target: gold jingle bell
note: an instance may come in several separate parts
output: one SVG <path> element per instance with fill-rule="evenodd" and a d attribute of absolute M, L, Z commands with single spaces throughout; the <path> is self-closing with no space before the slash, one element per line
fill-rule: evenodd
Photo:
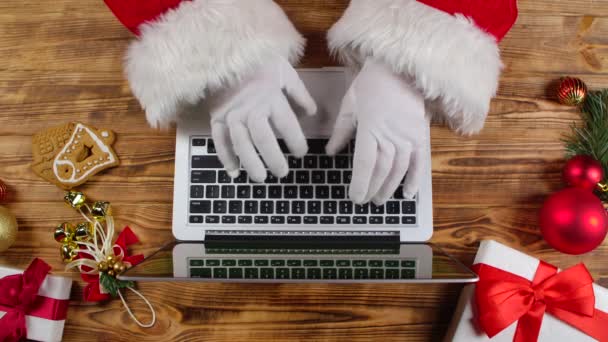
<path fill-rule="evenodd" d="M 73 191 L 67 191 L 64 197 L 65 202 L 72 207 L 76 209 L 78 209 L 84 205 L 86 200 L 86 196 L 81 192 Z"/>
<path fill-rule="evenodd" d="M 70 262 L 74 260 L 78 253 L 78 246 L 75 242 L 71 241 L 66 243 L 65 243 L 61 246 L 60 250 L 61 256 L 64 262 Z"/>
<path fill-rule="evenodd" d="M 56 227 L 54 231 L 54 237 L 57 242 L 63 242 L 67 240 L 71 240 L 74 233 L 74 229 L 73 225 L 67 222 L 63 222 Z"/>
<path fill-rule="evenodd" d="M 104 261 L 103 261 L 98 264 L 98 271 L 103 273 L 108 271 L 108 264 Z"/>
<path fill-rule="evenodd" d="M 107 215 L 111 215 L 111 211 L 110 202 L 99 201 L 95 201 L 91 209 L 91 212 L 95 220 L 100 221 L 104 221 Z"/>
<path fill-rule="evenodd" d="M 122 261 L 118 261 L 114 264 L 113 269 L 114 271 L 117 275 L 122 273 L 126 270 L 126 266 Z"/>
<path fill-rule="evenodd" d="M 81 242 L 90 240 L 92 235 L 92 229 L 91 224 L 87 223 L 89 222 L 85 222 L 77 225 L 74 231 L 73 235 L 75 240 Z"/>

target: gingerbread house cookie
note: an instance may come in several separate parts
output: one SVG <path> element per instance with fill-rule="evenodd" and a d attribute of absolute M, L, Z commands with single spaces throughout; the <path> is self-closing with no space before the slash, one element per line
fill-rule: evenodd
<path fill-rule="evenodd" d="M 32 168 L 35 173 L 46 180 L 66 190 L 73 188 L 84 183 L 95 174 L 119 164 L 119 160 L 111 146 L 114 142 L 115 136 L 111 130 L 99 130 L 80 123 L 69 123 L 64 125 L 48 129 L 35 135 L 33 139 L 33 160 Z"/>

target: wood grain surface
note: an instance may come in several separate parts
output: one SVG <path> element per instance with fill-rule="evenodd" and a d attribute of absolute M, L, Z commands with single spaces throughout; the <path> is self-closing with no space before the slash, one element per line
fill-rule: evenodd
<path fill-rule="evenodd" d="M 95 178 L 82 189 L 92 198 L 112 201 L 119 226 L 130 225 L 142 240 L 137 250 L 148 254 L 170 239 L 174 154 L 174 131 L 158 132 L 147 127 L 142 111 L 124 79 L 121 66 L 123 53 L 131 37 L 99 0 L 1 0 L 0 9 L 0 179 L 7 183 L 14 196 L 8 206 L 17 215 L 20 226 L 17 244 L 0 255 L 0 264 L 23 268 L 35 257 L 43 257 L 60 274 L 64 273 L 51 232 L 56 223 L 77 218 L 62 202 L 62 191 L 36 177 L 30 170 L 32 135 L 39 130 L 68 121 L 80 121 L 99 127 L 111 127 L 118 135 L 116 149 L 123 164 Z M 556 104 L 551 94 L 556 80 L 563 75 L 581 76 L 592 88 L 608 87 L 608 0 L 519 0 L 520 17 L 513 30 L 501 44 L 505 66 L 499 93 L 482 134 L 465 139 L 442 127 L 432 127 L 435 235 L 431 239 L 470 265 L 481 239 L 495 239 L 564 268 L 583 260 L 599 283 L 608 287 L 608 245 L 580 258 L 554 252 L 540 237 L 536 212 L 547 194 L 561 187 L 560 170 L 563 164 L 563 146 L 560 139 L 579 118 L 578 110 Z M 82 283 L 76 281 L 64 334 L 65 341 L 85 340 L 114 341 L 152 340 L 257 341 L 281 340 L 334 341 L 425 341 L 442 339 L 451 318 L 461 287 L 457 285 L 307 285 L 139 284 L 140 290 L 152 301 L 159 315 L 155 328 L 141 329 L 130 320 L 119 300 L 101 305 L 82 302 Z M 309 40 L 304 66 L 334 65 L 327 52 L 324 33 L 346 8 L 347 1 L 314 0 L 310 1 L 278 1 Z M 145 307 L 132 296 L 127 297 L 137 313 L 145 315 Z M 74 272 L 65 274 L 79 280 Z"/>

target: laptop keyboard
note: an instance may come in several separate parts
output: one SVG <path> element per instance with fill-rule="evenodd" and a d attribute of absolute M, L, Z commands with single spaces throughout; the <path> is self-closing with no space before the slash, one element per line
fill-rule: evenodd
<path fill-rule="evenodd" d="M 349 146 L 336 156 L 330 157 L 325 154 L 326 139 L 308 139 L 309 153 L 304 158 L 298 159 L 291 155 L 283 141 L 279 140 L 281 148 L 287 157 L 290 170 L 286 178 L 278 179 L 270 173 L 264 183 L 255 183 L 250 181 L 245 170 L 241 170 L 240 176 L 234 179 L 229 176 L 217 156 L 213 140 L 208 138 L 192 138 L 191 143 L 189 221 L 190 225 L 207 224 L 223 226 L 259 225 L 263 226 L 282 225 L 346 225 L 391 226 L 416 225 L 416 200 L 404 200 L 401 187 L 383 207 L 372 204 L 356 205 L 348 199 L 348 188 L 352 175 L 353 145 Z"/>
<path fill-rule="evenodd" d="M 220 279 L 275 279 L 284 280 L 288 279 L 311 280 L 332 280 L 411 279 L 415 279 L 416 260 L 376 259 L 347 259 L 343 260 L 337 259 L 259 259 L 189 259 L 190 278 Z"/>

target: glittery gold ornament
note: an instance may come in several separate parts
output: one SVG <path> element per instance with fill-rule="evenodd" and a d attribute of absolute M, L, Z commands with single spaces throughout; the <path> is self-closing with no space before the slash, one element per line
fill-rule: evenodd
<path fill-rule="evenodd" d="M 93 229 L 90 223 L 86 222 L 77 225 L 74 231 L 74 233 L 73 238 L 77 241 L 81 242 L 90 240 L 92 235 L 92 229 Z"/>
<path fill-rule="evenodd" d="M 18 228 L 17 222 L 15 217 L 6 207 L 0 206 L 0 252 L 6 251 L 16 240 Z"/>
<path fill-rule="evenodd" d="M 100 221 L 98 222 L 104 221 L 106 216 L 111 214 L 111 209 L 110 202 L 98 201 L 96 201 L 91 208 L 91 212 L 95 220 Z"/>
<path fill-rule="evenodd" d="M 577 78 L 566 77 L 561 80 L 558 90 L 557 95 L 559 102 L 565 105 L 574 106 L 580 105 L 585 101 L 588 91 L 586 84 L 581 80 Z"/>
<path fill-rule="evenodd" d="M 76 209 L 78 209 L 84 205 L 86 200 L 86 196 L 81 192 L 73 191 L 67 191 L 64 197 L 65 202 L 72 207 Z"/>
<path fill-rule="evenodd" d="M 104 261 L 103 261 L 98 264 L 98 271 L 102 273 L 107 272 L 108 270 L 108 264 Z"/>

